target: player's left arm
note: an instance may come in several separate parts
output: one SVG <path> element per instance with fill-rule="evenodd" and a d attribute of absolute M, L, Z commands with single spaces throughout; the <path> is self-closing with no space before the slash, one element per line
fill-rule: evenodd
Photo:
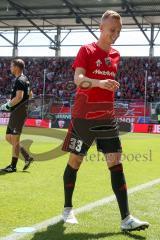
<path fill-rule="evenodd" d="M 12 109 L 10 108 L 16 105 L 23 99 L 24 91 L 22 90 L 17 90 L 16 92 L 16 96 L 11 100 L 10 100 L 6 103 L 0 106 L 0 110 L 5 111 L 9 111 Z"/>
<path fill-rule="evenodd" d="M 29 95 L 29 99 L 33 98 L 33 94 L 32 90 L 30 90 Z"/>
<path fill-rule="evenodd" d="M 11 108 L 12 107 L 16 105 L 20 102 L 22 101 L 20 100 L 22 100 L 24 95 L 24 91 L 22 90 L 17 90 L 16 92 L 16 96 L 10 101 Z"/>

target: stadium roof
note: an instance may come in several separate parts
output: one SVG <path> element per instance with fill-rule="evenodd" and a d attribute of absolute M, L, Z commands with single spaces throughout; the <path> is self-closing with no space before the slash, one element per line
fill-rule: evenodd
<path fill-rule="evenodd" d="M 59 26 L 63 28 L 71 29 L 78 28 L 90 28 L 98 26 L 101 14 L 108 9 L 116 10 L 122 15 L 123 19 L 123 23 L 124 27 L 148 27 L 152 24 L 159 27 L 160 23 L 160 0 L 0 0 L 0 29 L 12 29 L 15 27 L 22 29 L 34 29 L 38 27 L 49 28 L 53 29 Z"/>
<path fill-rule="evenodd" d="M 94 29 L 98 29 L 101 16 L 108 9 L 114 10 L 120 13 L 123 19 L 123 28 L 139 28 L 147 40 L 150 47 L 150 56 L 154 56 L 154 47 L 155 41 L 160 31 L 160 0 L 0 0 L 0 36 L 13 46 L 13 56 L 16 56 L 19 44 L 30 32 L 30 30 L 37 30 L 50 40 L 50 47 L 56 51 L 56 56 L 59 56 L 60 52 L 61 44 L 68 35 L 73 29 L 87 29 L 96 39 L 98 38 Z M 5 31 L 14 30 L 14 42 L 5 36 Z M 18 32 L 21 30 L 26 30 L 27 32 L 25 36 L 19 41 L 18 36 Z M 47 32 L 46 30 L 56 30 L 56 34 L 53 39 Z M 68 32 L 62 41 L 60 38 L 61 33 L 65 28 Z M 149 38 L 145 30 L 149 28 L 151 33 Z M 154 38 L 154 34 L 156 27 L 158 30 Z"/>

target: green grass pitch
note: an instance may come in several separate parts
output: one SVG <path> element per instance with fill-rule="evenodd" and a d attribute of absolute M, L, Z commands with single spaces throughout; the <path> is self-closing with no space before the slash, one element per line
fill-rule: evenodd
<path fill-rule="evenodd" d="M 34 141 L 30 149 L 36 160 L 30 168 L 26 172 L 22 172 L 23 165 L 23 161 L 19 160 L 17 172 L 12 174 L 0 175 L 0 237 L 6 236 L 12 233 L 15 228 L 34 225 L 45 220 L 61 214 L 63 207 L 63 172 L 68 159 L 68 153 L 63 154 L 60 150 L 60 146 L 65 135 L 65 130 L 59 130 L 51 131 L 51 129 L 44 130 L 30 128 L 32 129 L 24 129 L 21 139 L 24 144 L 26 139 Z M 55 225 L 29 236 L 25 237 L 24 240 L 49 240 L 53 239 L 58 240 L 62 239 L 65 240 L 75 239 L 80 240 L 103 239 L 114 239 L 118 240 L 129 239 L 139 239 L 156 240 L 160 239 L 160 232 L 159 228 L 160 216 L 159 204 L 160 194 L 160 186 L 157 185 L 133 194 L 129 196 L 130 206 L 132 214 L 151 223 L 150 228 L 144 232 L 138 232 L 123 235 L 120 231 L 120 218 L 118 208 L 115 201 L 106 205 L 96 208 L 91 211 L 77 215 L 79 221 L 79 225 L 73 226 L 63 225 L 61 222 Z M 123 148 L 123 162 L 127 181 L 128 189 L 150 181 L 159 178 L 160 166 L 160 135 L 152 134 L 135 134 L 132 133 L 121 136 Z M 74 207 L 77 208 L 85 205 L 113 194 L 111 189 L 109 173 L 102 155 L 97 155 L 96 148 L 94 144 L 90 149 L 79 172 L 74 197 Z M 5 135 L 5 127 L 0 127 L 0 169 L 10 163 L 11 147 L 4 139 Z"/>

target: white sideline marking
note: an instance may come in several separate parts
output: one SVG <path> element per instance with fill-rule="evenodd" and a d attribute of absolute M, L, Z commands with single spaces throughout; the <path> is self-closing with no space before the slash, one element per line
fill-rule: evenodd
<path fill-rule="evenodd" d="M 97 207 L 102 206 L 115 200 L 115 196 L 113 195 L 110 196 L 86 205 L 77 209 L 74 210 L 75 214 L 77 214 L 89 211 Z M 49 219 L 34 225 L 30 227 L 32 227 L 36 229 L 32 234 L 43 229 L 48 227 L 48 226 L 57 224 L 61 219 L 62 219 L 60 215 L 59 216 Z M 137 192 L 141 190 L 147 189 L 157 184 L 160 184 L 160 178 L 159 178 L 157 179 L 156 179 L 147 183 L 139 185 L 128 190 L 128 194 L 131 194 Z M 0 238 L 0 240 L 17 240 L 22 238 L 28 235 L 28 233 L 15 233 L 13 234 L 12 234 L 2 238 Z"/>

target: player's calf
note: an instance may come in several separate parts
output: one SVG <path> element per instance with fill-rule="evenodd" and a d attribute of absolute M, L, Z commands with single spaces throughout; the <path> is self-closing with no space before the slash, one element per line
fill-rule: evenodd
<path fill-rule="evenodd" d="M 20 146 L 20 151 L 22 155 L 24 158 L 25 164 L 23 170 L 27 170 L 32 162 L 34 161 L 33 157 L 31 157 L 25 149 L 24 147 Z"/>

